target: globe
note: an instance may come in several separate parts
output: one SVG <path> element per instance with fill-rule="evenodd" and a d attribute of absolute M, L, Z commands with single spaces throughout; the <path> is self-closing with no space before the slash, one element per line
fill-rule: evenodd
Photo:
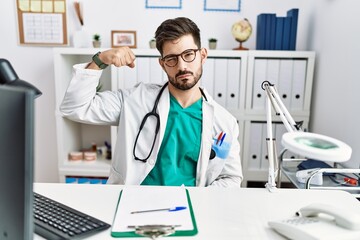
<path fill-rule="evenodd" d="M 244 48 L 242 45 L 242 43 L 248 40 L 252 33 L 252 27 L 248 19 L 244 18 L 244 19 L 234 23 L 231 30 L 232 34 L 236 41 L 240 42 L 240 46 L 236 48 L 233 49 L 235 50 L 248 50 L 248 48 Z"/>

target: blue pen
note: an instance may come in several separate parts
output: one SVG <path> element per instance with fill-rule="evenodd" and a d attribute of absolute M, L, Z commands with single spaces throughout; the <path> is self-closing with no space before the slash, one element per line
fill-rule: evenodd
<path fill-rule="evenodd" d="M 131 214 L 144 213 L 152 212 L 163 211 L 173 212 L 183 210 L 187 208 L 188 207 L 182 206 L 176 206 L 178 207 L 171 208 L 155 209 L 147 210 L 135 211 L 131 212 Z"/>
<path fill-rule="evenodd" d="M 225 132 L 222 137 L 220 142 L 220 146 L 221 146 L 225 138 L 226 134 Z"/>

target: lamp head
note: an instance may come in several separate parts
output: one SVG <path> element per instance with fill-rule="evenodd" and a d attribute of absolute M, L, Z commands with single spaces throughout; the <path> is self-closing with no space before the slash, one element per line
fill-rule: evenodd
<path fill-rule="evenodd" d="M 297 131 L 299 132 L 288 132 L 282 135 L 282 145 L 287 149 L 295 153 L 312 159 L 324 161 L 339 162 L 344 162 L 349 160 L 351 156 L 352 152 L 352 148 L 345 143 L 336 139 L 326 136 L 318 134 L 307 132 Z"/>
<path fill-rule="evenodd" d="M 41 91 L 31 84 L 20 79 L 19 78 L 9 61 L 5 59 L 0 59 L 0 84 L 4 84 L 9 85 L 23 87 L 29 89 L 31 89 L 35 91 L 35 97 L 42 95 Z"/>

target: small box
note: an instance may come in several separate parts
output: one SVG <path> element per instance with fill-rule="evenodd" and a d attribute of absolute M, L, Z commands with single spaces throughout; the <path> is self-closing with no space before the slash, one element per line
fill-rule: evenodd
<path fill-rule="evenodd" d="M 70 152 L 68 156 L 69 161 L 77 161 L 82 160 L 84 156 L 83 157 L 83 152 L 79 152 L 73 151 L 75 152 Z"/>

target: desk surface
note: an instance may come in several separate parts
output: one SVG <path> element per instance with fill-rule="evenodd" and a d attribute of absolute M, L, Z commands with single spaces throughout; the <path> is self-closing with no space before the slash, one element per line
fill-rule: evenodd
<path fill-rule="evenodd" d="M 288 218 L 294 216 L 294 213 L 302 207 L 312 203 L 319 202 L 344 207 L 360 214 L 360 202 L 349 193 L 342 191 L 291 189 L 279 189 L 274 193 L 270 193 L 267 189 L 257 188 L 242 188 L 238 189 L 230 188 L 188 188 L 191 198 L 199 233 L 193 237 L 168 237 L 162 239 L 204 239 L 208 240 L 219 239 L 225 240 L 238 239 L 285 239 L 268 227 L 267 222 L 271 220 Z M 117 185 L 63 184 L 34 183 L 34 191 L 41 194 L 100 219 L 111 224 L 113 219 L 119 194 L 123 186 Z M 93 236 L 87 239 L 115 239 L 110 236 L 110 229 Z M 35 236 L 35 240 L 44 239 L 39 236 Z M 145 239 L 143 238 L 131 238 L 134 239 Z"/>

